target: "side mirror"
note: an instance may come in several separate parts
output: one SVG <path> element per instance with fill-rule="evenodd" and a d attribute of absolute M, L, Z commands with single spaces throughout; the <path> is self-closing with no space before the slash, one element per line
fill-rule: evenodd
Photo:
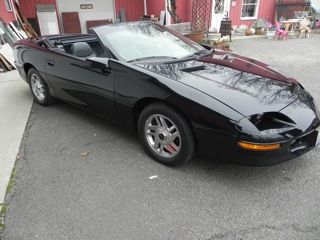
<path fill-rule="evenodd" d="M 214 47 L 209 44 L 200 44 L 202 47 L 208 50 L 212 50 L 213 48 Z"/>
<path fill-rule="evenodd" d="M 91 58 L 87 58 L 86 61 L 88 61 L 92 63 L 94 67 L 95 66 L 96 66 L 100 68 L 109 68 L 109 58 L 93 57 L 89 57 Z"/>

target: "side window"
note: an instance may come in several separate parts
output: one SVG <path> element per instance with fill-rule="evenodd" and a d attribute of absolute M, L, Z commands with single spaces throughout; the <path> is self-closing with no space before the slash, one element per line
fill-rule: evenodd
<path fill-rule="evenodd" d="M 50 45 L 57 51 L 72 55 L 74 57 L 79 58 L 83 60 L 92 57 L 106 58 L 110 58 L 110 55 L 101 44 L 98 40 L 93 38 L 89 39 L 77 38 L 71 39 L 67 38 L 63 38 L 61 39 L 50 39 Z"/>
<path fill-rule="evenodd" d="M 61 44 L 56 44 L 55 47 L 56 50 L 60 52 L 66 52 L 65 46 Z"/>
<path fill-rule="evenodd" d="M 37 45 L 38 45 L 44 48 L 49 48 L 47 44 L 42 40 L 38 41 L 37 40 Z"/>
<path fill-rule="evenodd" d="M 87 59 L 85 58 L 94 57 L 107 58 L 109 57 L 109 53 L 108 55 L 105 50 L 101 45 L 99 41 L 89 41 L 87 42 L 75 42 L 65 47 L 66 52 L 72 54 L 72 55 L 82 59 Z"/>
<path fill-rule="evenodd" d="M 56 40 L 49 39 L 47 40 L 52 49 L 53 49 L 60 52 L 66 52 L 65 46 L 60 42 L 61 41 Z"/>
<path fill-rule="evenodd" d="M 110 58 L 110 56 L 106 51 L 104 47 L 103 47 L 99 41 L 95 41 L 93 42 L 89 42 L 89 44 L 93 50 L 96 56 L 98 57 L 105 58 L 103 57 L 107 58 Z"/>

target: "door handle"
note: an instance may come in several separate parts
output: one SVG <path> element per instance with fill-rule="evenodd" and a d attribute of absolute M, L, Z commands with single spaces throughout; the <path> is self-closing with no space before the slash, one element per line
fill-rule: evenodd
<path fill-rule="evenodd" d="M 49 66 L 55 66 L 54 61 L 48 60 L 47 63 Z"/>

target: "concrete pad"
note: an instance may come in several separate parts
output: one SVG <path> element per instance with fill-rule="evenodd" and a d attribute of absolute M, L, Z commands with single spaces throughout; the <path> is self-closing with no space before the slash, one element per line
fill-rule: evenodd
<path fill-rule="evenodd" d="M 0 73 L 0 204 L 4 201 L 7 186 L 19 149 L 20 144 L 25 128 L 33 101 L 33 99 L 28 86 L 20 77 L 17 71 L 11 71 L 6 73 Z"/>

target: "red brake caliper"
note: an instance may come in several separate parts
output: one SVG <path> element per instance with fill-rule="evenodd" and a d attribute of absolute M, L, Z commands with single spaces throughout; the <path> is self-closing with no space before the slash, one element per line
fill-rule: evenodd
<path fill-rule="evenodd" d="M 169 144 L 164 147 L 172 154 L 176 152 L 177 151 L 176 146 Z"/>

